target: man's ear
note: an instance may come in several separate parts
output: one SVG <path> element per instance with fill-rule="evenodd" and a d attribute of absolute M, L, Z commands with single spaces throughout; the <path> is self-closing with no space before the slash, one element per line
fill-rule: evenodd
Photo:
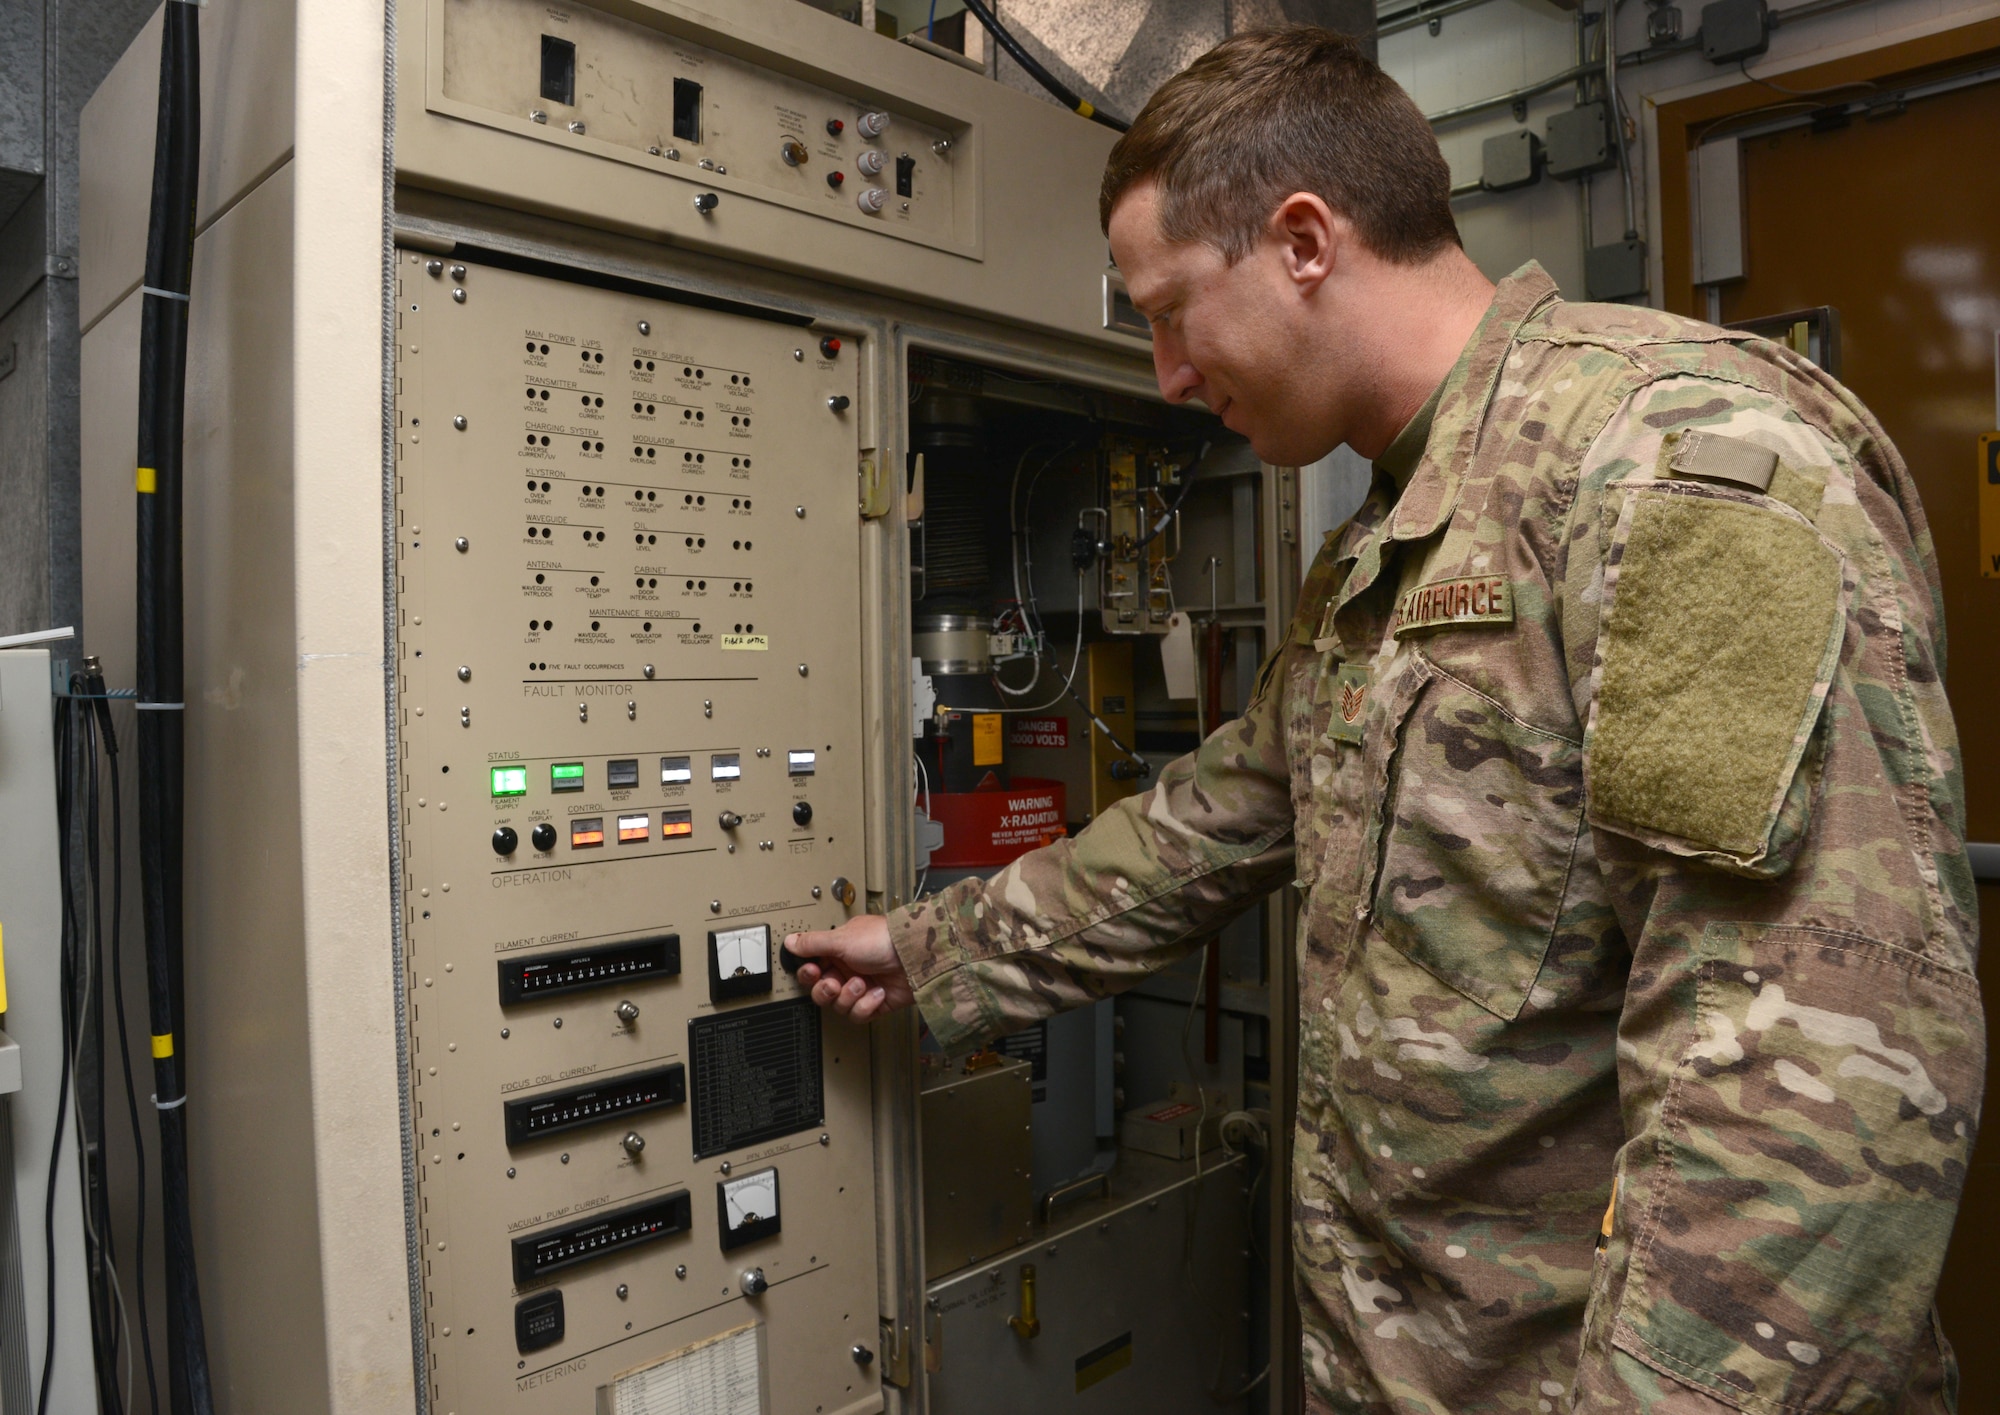
<path fill-rule="evenodd" d="M 1312 295 L 1332 273 L 1347 232 L 1345 224 L 1318 195 L 1297 191 L 1283 200 L 1273 213 L 1267 235 L 1276 243 L 1287 274 L 1303 295 Z"/>

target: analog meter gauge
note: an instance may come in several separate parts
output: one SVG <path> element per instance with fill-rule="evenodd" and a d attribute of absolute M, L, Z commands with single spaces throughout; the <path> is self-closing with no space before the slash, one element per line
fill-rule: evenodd
<path fill-rule="evenodd" d="M 711 1001 L 717 1003 L 740 997 L 770 993 L 772 989 L 771 964 L 771 931 L 768 923 L 753 926 L 709 932 Z"/>
<path fill-rule="evenodd" d="M 761 1239 L 777 1235 L 781 1230 L 778 1171 L 774 1168 L 767 1169 L 721 1180 L 717 1184 L 721 1249 L 726 1252 Z"/>

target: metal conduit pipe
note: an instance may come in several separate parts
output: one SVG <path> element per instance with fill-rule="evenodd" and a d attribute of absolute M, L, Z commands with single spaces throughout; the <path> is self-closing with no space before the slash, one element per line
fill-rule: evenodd
<path fill-rule="evenodd" d="M 1599 65 L 1592 62 L 1579 64 L 1552 76 L 1501 94 L 1459 105 L 1426 115 L 1428 121 L 1435 127 L 1462 120 L 1535 97 L 1599 71 Z M 1615 64 L 1618 68 L 1636 67 L 1700 48 L 1700 32 L 1693 34 L 1669 43 L 1616 55 Z M 1769 23 L 1772 29 L 1865 3 L 1870 0 L 1808 0 L 1808 3 L 1771 11 Z"/>
<path fill-rule="evenodd" d="M 1490 0 L 1431 0 L 1431 2 L 1409 7 L 1401 7 L 1386 13 L 1378 14 L 1378 38 L 1436 22 L 1447 16 L 1469 10 L 1490 2 Z"/>

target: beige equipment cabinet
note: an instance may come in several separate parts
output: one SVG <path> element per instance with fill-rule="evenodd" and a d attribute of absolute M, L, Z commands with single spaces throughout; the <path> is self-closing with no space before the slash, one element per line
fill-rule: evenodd
<path fill-rule="evenodd" d="M 221 1410 L 561 1415 L 677 1410 L 805 1415 L 926 1408 L 915 1019 L 857 1030 L 802 1001 L 776 944 L 787 930 L 905 903 L 912 881 L 905 369 L 932 354 L 1125 397 L 1154 398 L 1147 347 L 1123 313 L 1094 212 L 1107 130 L 791 0 L 546 5 L 525 0 L 271 0 L 203 9 L 203 142 L 192 307 L 187 447 L 188 1029 L 194 1224 Z M 160 37 L 156 18 L 83 116 L 84 511 L 88 648 L 130 681 L 136 347 Z M 1282 626 L 1299 568 L 1276 469 L 1265 469 L 1263 633 Z M 1287 969 L 1272 928 L 1273 1102 L 1283 1106 Z"/>

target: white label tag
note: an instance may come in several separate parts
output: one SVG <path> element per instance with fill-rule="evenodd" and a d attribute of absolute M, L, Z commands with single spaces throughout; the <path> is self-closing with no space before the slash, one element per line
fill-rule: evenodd
<path fill-rule="evenodd" d="M 1176 612 L 1169 617 L 1167 634 L 1160 640 L 1163 670 L 1168 696 L 1174 699 L 1193 699 L 1198 696 L 1198 690 L 1191 622 L 1185 612 Z"/>

